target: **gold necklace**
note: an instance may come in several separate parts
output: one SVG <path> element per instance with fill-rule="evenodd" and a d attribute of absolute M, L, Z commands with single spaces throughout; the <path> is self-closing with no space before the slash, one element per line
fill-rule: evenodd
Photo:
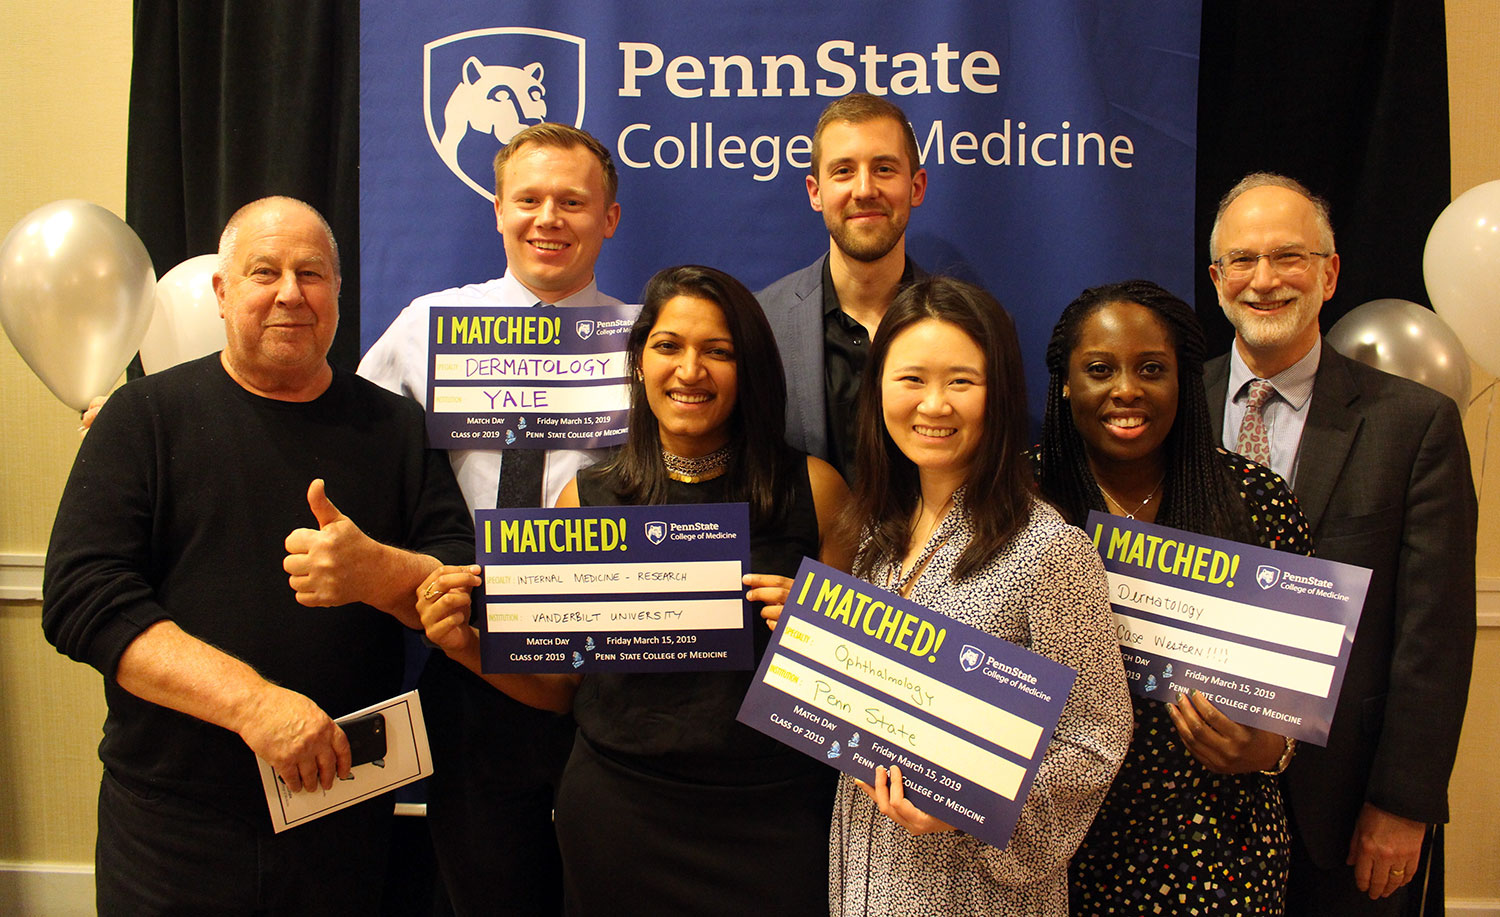
<path fill-rule="evenodd" d="M 703 456 L 694 458 L 678 456 L 663 449 L 661 453 L 668 478 L 675 481 L 692 484 L 709 481 L 721 476 L 726 472 L 731 448 L 727 445 Z"/>
<path fill-rule="evenodd" d="M 935 543 L 929 542 L 953 506 L 954 499 L 952 493 L 934 516 L 933 520 L 919 541 L 917 537 L 916 522 L 920 520 L 920 504 L 917 520 L 913 520 L 913 528 L 911 536 L 911 544 L 922 544 L 923 550 L 914 560 L 910 569 L 903 574 L 901 563 L 902 558 L 897 558 L 890 576 L 892 591 L 904 596 L 909 592 L 911 586 L 929 563 L 933 554 L 947 542 L 947 536 Z"/>
<path fill-rule="evenodd" d="M 921 520 L 921 505 L 917 514 L 918 518 L 914 520 L 911 536 L 912 543 L 925 545 L 946 515 L 953 503 L 951 495 L 933 515 L 930 522 L 920 536 L 918 536 L 918 524 Z"/>
<path fill-rule="evenodd" d="M 1127 519 L 1136 519 L 1135 514 L 1141 512 L 1150 502 L 1164 483 L 1165 477 L 1165 471 L 1162 476 L 1147 495 L 1133 510 L 1127 511 L 1122 503 L 1106 490 L 1096 477 L 1094 482 L 1108 502 L 1113 504 Z"/>

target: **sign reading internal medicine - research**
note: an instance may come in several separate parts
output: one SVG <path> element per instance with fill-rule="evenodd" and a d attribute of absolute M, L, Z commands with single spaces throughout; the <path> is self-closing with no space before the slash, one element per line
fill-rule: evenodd
<path fill-rule="evenodd" d="M 660 267 L 693 262 L 723 268 L 755 290 L 811 262 L 829 248 L 827 232 L 805 189 L 816 117 L 829 102 L 852 92 L 870 92 L 900 105 L 914 129 L 929 186 L 907 229 L 907 252 L 925 271 L 954 274 L 985 285 L 1013 313 L 1032 369 L 1033 413 L 1041 409 L 1041 350 L 1060 309 L 1087 285 L 1144 276 L 1184 294 L 1191 288 L 1197 66 L 1200 12 L 1198 2 L 1044 0 L 1004 3 L 776 2 L 745 6 L 700 3 L 426 2 L 366 5 L 361 12 L 361 145 L 362 345 L 367 348 L 409 301 L 422 293 L 498 277 L 506 267 L 493 209 L 493 157 L 521 128 L 545 120 L 582 127 L 605 144 L 619 172 L 620 224 L 599 255 L 596 277 L 601 290 L 629 302 Z"/>

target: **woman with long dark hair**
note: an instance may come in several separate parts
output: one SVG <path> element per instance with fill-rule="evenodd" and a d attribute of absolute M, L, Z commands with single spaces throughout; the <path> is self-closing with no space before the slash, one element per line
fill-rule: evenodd
<path fill-rule="evenodd" d="M 1270 470 L 1219 448 L 1209 418 L 1201 376 L 1205 341 L 1195 316 L 1187 304 L 1152 282 L 1131 281 L 1087 289 L 1061 313 L 1046 353 L 1050 379 L 1037 474 L 1041 492 L 1074 524 L 1083 525 L 1091 509 L 1237 541 L 1308 553 L 1306 522 L 1283 481 Z M 1073 906 L 1079 914 L 1281 914 L 1287 878 L 1289 839 L 1276 777 L 1290 763 L 1294 741 L 1232 722 L 1195 691 L 1170 704 L 1134 697 L 1135 733 L 1129 754 L 1071 868 Z"/>
<path fill-rule="evenodd" d="M 580 730 L 556 800 L 556 826 L 563 859 L 566 909 L 570 914 L 821 914 L 826 912 L 826 837 L 834 774 L 828 767 L 735 721 L 754 671 L 569 675 L 486 675 L 492 684 L 533 706 L 574 713 Z M 603 464 L 584 471 L 565 489 L 558 506 L 747 502 L 751 519 L 751 600 L 784 601 L 784 585 L 806 555 L 846 569 L 848 557 L 832 522 L 848 491 L 831 465 L 788 449 L 783 440 L 786 389 L 772 332 L 753 295 L 733 277 L 708 267 L 685 266 L 663 270 L 650 279 L 628 341 L 631 406 L 628 443 Z M 478 673 L 477 633 L 468 624 L 468 590 L 478 584 L 477 569 L 443 568 L 425 583 L 418 604 L 430 640 Z M 769 642 L 769 628 L 756 626 L 754 643 L 757 662 Z"/>
<path fill-rule="evenodd" d="M 1067 914 L 1067 864 L 1113 777 L 1129 740 L 1129 703 L 1099 556 L 1084 534 L 1034 497 L 1024 452 L 1027 434 L 1024 385 L 1017 333 L 1005 310 L 982 290 L 954 279 L 935 277 L 915 283 L 899 293 L 876 331 L 859 397 L 858 487 L 845 522 L 860 533 L 855 575 L 1069 666 L 1079 672 L 1009 844 L 1002 850 L 954 829 L 906 798 L 899 767 L 878 768 L 869 783 L 840 777 L 830 844 L 830 906 L 836 915 Z"/>

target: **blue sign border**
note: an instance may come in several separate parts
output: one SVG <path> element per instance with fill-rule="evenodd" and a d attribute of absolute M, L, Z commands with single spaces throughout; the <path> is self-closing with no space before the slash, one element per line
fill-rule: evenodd
<path fill-rule="evenodd" d="M 752 613 L 737 575 L 731 589 L 692 592 L 631 590 L 622 583 L 619 593 L 564 593 L 565 585 L 546 595 L 500 596 L 476 590 L 474 599 L 481 639 L 481 669 L 487 673 L 525 672 L 556 673 L 745 670 L 754 666 Z M 482 510 L 476 511 L 476 557 L 488 569 L 495 565 L 548 563 L 561 569 L 580 564 L 681 564 L 699 561 L 734 561 L 742 577 L 750 568 L 748 504 L 741 503 L 611 507 Z M 503 523 L 560 522 L 598 520 L 610 526 L 612 550 L 575 550 L 544 545 L 542 550 L 519 555 L 494 549 L 495 533 Z M 638 603 L 703 599 L 737 600 L 741 608 L 741 626 L 732 629 L 608 628 L 609 615 L 645 615 Z M 488 627 L 488 609 L 518 602 L 567 604 L 594 603 L 601 609 L 583 623 L 601 622 L 599 629 L 585 630 L 575 626 L 527 632 L 491 632 Z M 647 534 L 655 524 L 663 525 L 663 537 L 655 541 Z"/>

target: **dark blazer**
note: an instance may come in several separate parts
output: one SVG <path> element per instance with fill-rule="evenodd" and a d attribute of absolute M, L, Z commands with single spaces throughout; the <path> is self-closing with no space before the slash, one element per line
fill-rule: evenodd
<path fill-rule="evenodd" d="M 825 391 L 824 330 L 822 302 L 822 276 L 827 253 L 811 264 L 780 279 L 755 294 L 771 326 L 779 349 L 787 385 L 786 441 L 793 448 L 826 460 L 829 456 L 827 413 Z"/>
<path fill-rule="evenodd" d="M 1317 556 L 1371 568 L 1373 572 L 1326 749 L 1303 743 L 1283 780 L 1294 824 L 1313 861 L 1324 870 L 1343 866 L 1359 810 L 1365 801 L 1396 815 L 1431 824 L 1448 821 L 1447 790 L 1465 710 L 1475 638 L 1475 563 L 1477 510 L 1468 453 L 1458 411 L 1452 399 L 1423 386 L 1346 359 L 1324 343 L 1301 444 L 1294 491 L 1311 526 Z M 1227 354 L 1205 365 L 1204 379 L 1215 430 L 1221 430 L 1230 363 Z"/>
<path fill-rule="evenodd" d="M 783 277 L 755 294 L 772 328 L 779 349 L 787 384 L 786 442 L 792 447 L 826 460 L 830 457 L 826 395 L 822 278 L 827 253 L 810 265 Z M 925 278 L 928 274 L 907 257 L 913 281 Z"/>

